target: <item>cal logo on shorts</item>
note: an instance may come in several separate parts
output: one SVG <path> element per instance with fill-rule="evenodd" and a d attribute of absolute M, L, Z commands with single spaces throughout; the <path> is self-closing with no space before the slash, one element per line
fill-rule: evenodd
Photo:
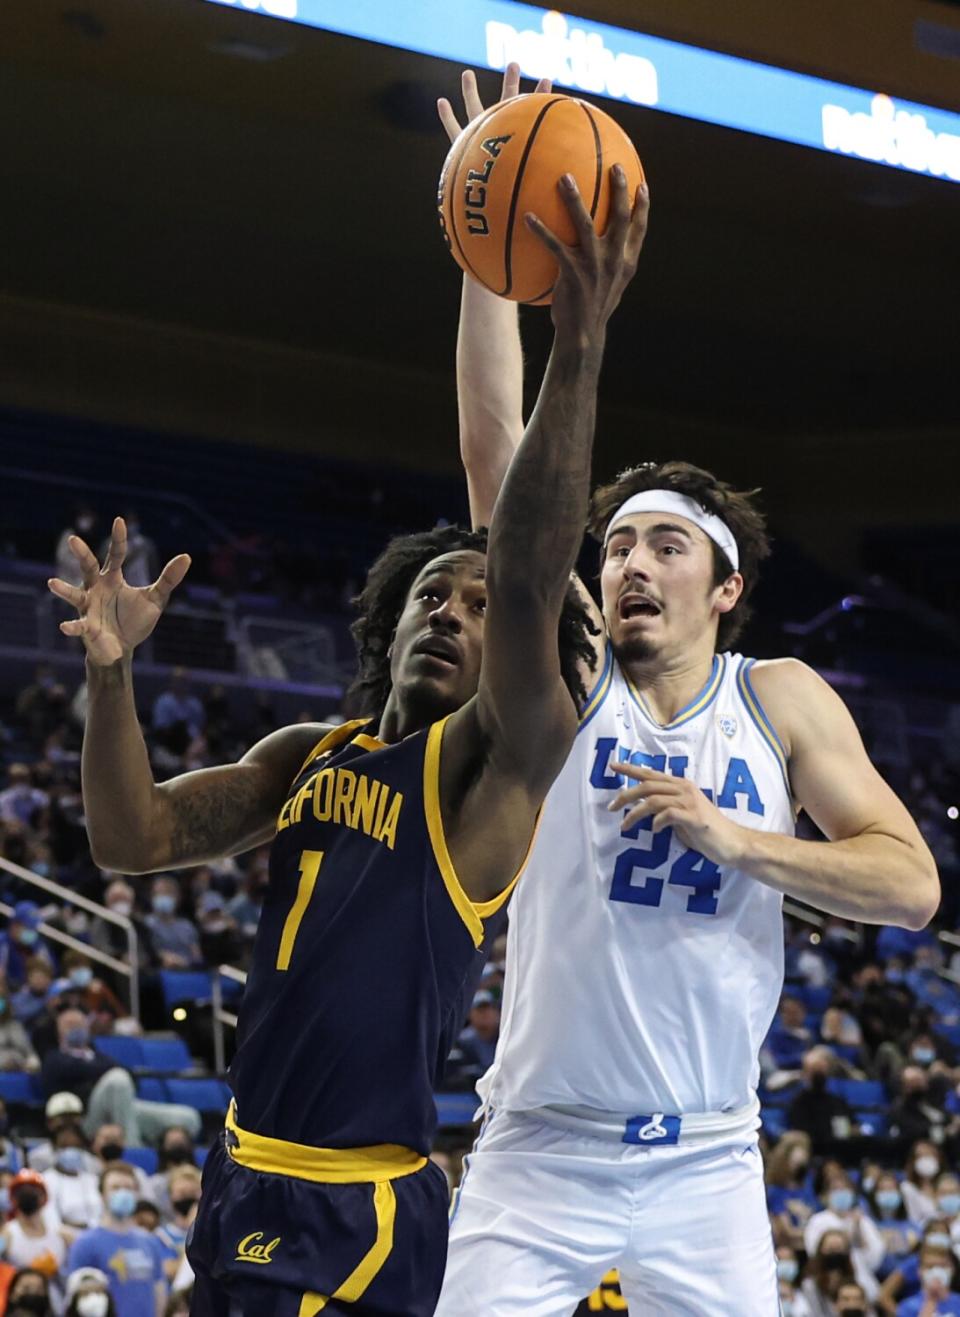
<path fill-rule="evenodd" d="M 264 1237 L 264 1232 L 256 1231 L 246 1236 L 238 1243 L 235 1261 L 248 1262 L 260 1265 L 268 1264 L 273 1261 L 272 1254 L 281 1241 L 279 1236 L 265 1244 L 261 1242 Z"/>

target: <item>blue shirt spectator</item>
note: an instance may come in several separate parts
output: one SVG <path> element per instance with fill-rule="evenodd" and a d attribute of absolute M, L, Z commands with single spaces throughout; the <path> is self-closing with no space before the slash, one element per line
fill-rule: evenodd
<path fill-rule="evenodd" d="M 38 930 L 42 920 L 39 906 L 31 900 L 22 900 L 16 904 L 11 921 L 6 931 L 0 934 L 0 975 L 5 979 L 8 989 L 15 992 L 25 983 L 27 976 L 27 962 L 31 957 L 40 956 L 46 959 L 54 970 L 55 964 L 49 949 L 40 937 Z"/>
<path fill-rule="evenodd" d="M 171 676 L 168 688 L 159 695 L 154 703 L 152 713 L 152 728 L 158 732 L 168 731 L 172 727 L 182 724 L 192 739 L 197 736 L 205 729 L 206 715 L 201 699 L 186 689 L 185 674 L 182 669 L 175 669 Z"/>
<path fill-rule="evenodd" d="M 174 879 L 161 875 L 154 880 L 151 893 L 152 914 L 146 917 L 145 923 L 149 931 L 153 947 L 163 969 L 184 969 L 196 967 L 203 963 L 198 930 L 191 921 L 176 914 L 180 893 L 178 884 Z"/>
<path fill-rule="evenodd" d="M 71 1247 L 68 1259 L 68 1272 L 81 1267 L 96 1267 L 109 1277 L 110 1289 L 118 1317 L 155 1317 L 167 1288 L 163 1273 L 161 1248 L 155 1237 L 132 1222 L 138 1198 L 138 1184 L 134 1168 L 118 1162 L 111 1165 L 103 1175 L 102 1192 L 104 1207 L 103 1224 L 82 1232 Z"/>

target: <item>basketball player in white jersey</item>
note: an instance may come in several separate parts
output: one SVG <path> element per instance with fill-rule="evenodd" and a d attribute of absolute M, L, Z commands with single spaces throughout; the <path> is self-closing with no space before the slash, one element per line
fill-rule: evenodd
<path fill-rule="evenodd" d="M 487 1115 L 454 1206 L 448 1267 L 437 1317 L 562 1317 L 615 1266 L 631 1311 L 644 1317 L 773 1317 L 780 1309 L 758 1143 L 757 1053 L 777 1007 L 783 976 L 782 896 L 786 893 L 836 916 L 921 929 L 937 909 L 939 886 L 934 862 L 908 812 L 870 764 L 852 719 L 839 698 L 811 669 L 792 659 L 755 662 L 731 651 L 768 539 L 752 498 L 682 462 L 630 470 L 594 496 L 589 527 L 601 543 L 598 677 L 573 749 L 547 798 L 528 868 L 512 902 L 500 1044 L 492 1067 L 479 1086 Z M 462 446 L 475 522 L 484 523 L 521 428 L 522 365 L 516 309 L 466 279 L 458 354 Z M 800 841 L 793 836 L 797 810 L 805 809 L 828 841 Z M 470 74 L 463 84 L 470 118 L 479 108 Z"/>

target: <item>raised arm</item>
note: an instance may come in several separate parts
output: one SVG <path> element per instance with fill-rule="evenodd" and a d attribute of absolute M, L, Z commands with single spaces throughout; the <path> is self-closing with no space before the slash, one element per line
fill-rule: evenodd
<path fill-rule="evenodd" d="M 598 383 L 608 321 L 635 269 L 646 230 L 647 196 L 643 191 L 632 210 L 622 169 L 613 166 L 613 216 L 607 234 L 599 239 L 571 175 L 565 175 L 559 185 L 576 227 L 578 246 L 566 247 L 533 216 L 526 223 L 557 256 L 560 271 L 552 305 L 555 338 L 538 400 L 500 491 L 490 529 L 487 557 L 487 615 L 478 707 L 481 720 L 494 732 L 532 790 L 538 794 L 551 782 L 569 748 L 576 725 L 576 710 L 560 677 L 557 625 L 582 537 L 589 493 Z"/>
<path fill-rule="evenodd" d="M 81 637 L 87 652 L 88 706 L 82 753 L 82 783 L 87 832 L 96 864 L 130 875 L 193 865 L 246 850 L 271 838 L 286 791 L 303 761 L 324 732 L 323 726 L 303 724 L 278 731 L 260 741 L 239 763 L 186 774 L 158 785 L 154 781 L 136 710 L 132 676 L 132 651 L 151 634 L 174 589 L 181 582 L 191 564 L 186 554 L 171 560 L 152 587 L 133 588 L 121 576 L 127 536 L 122 519 L 115 520 L 108 554 L 102 570 L 92 550 L 76 536 L 70 543 L 83 571 L 83 586 L 75 587 L 55 578 L 49 583 L 52 592 L 78 610 L 78 618 L 60 624 L 65 634 Z"/>
<path fill-rule="evenodd" d="M 495 295 L 469 276 L 464 274 L 456 357 L 460 450 L 467 481 L 472 526 L 489 526 L 499 490 L 523 434 L 523 364 L 517 304 Z M 471 122 L 484 111 L 473 70 L 466 70 L 460 75 L 465 123 Z M 463 128 L 448 99 L 438 101 L 439 117 L 451 143 Z M 509 99 L 519 94 L 520 66 L 511 62 L 504 72 L 500 101 Z M 553 84 L 545 78 L 534 88 L 538 92 L 549 92 Z"/>

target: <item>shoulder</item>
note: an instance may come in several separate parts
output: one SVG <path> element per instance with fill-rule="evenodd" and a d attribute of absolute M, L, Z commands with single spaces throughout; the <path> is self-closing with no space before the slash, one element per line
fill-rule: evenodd
<path fill-rule="evenodd" d="M 836 725 L 837 716 L 842 715 L 845 723 L 850 717 L 842 700 L 828 683 L 812 667 L 795 658 L 781 658 L 772 660 L 757 660 L 750 666 L 749 679 L 767 715 L 784 744 L 789 757 L 800 741 L 812 735 L 821 736 L 829 728 Z"/>

